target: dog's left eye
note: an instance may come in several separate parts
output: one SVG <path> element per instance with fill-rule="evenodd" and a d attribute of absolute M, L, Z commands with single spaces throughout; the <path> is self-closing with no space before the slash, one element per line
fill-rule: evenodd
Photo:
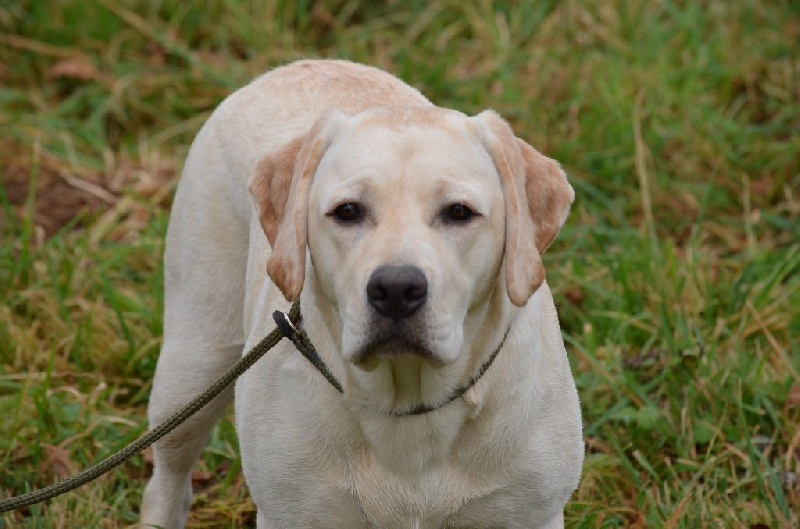
<path fill-rule="evenodd" d="M 363 219 L 363 215 L 362 208 L 356 203 L 343 203 L 338 206 L 327 215 L 331 216 L 341 223 L 347 224 L 356 223 Z"/>
<path fill-rule="evenodd" d="M 444 208 L 442 215 L 443 219 L 447 222 L 456 223 L 464 223 L 470 221 L 478 214 L 465 204 L 457 203 L 456 204 L 452 204 Z"/>

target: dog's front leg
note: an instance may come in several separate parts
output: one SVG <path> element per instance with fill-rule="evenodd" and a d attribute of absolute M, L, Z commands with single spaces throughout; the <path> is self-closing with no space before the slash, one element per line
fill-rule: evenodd
<path fill-rule="evenodd" d="M 225 193 L 225 171 L 214 170 L 213 146 L 206 145 L 207 135 L 201 133 L 190 155 L 176 195 L 167 236 L 165 258 L 165 311 L 164 340 L 155 375 L 148 412 L 151 427 L 158 425 L 207 388 L 240 358 L 244 341 L 242 324 L 246 269 L 243 257 L 247 247 L 247 227 L 237 216 L 235 206 Z M 144 492 L 141 521 L 143 525 L 161 526 L 166 529 L 183 528 L 191 501 L 191 468 L 205 445 L 211 429 L 232 399 L 233 392 L 230 388 L 156 444 L 154 448 L 154 473 Z"/>
<path fill-rule="evenodd" d="M 232 390 L 228 389 L 214 400 L 161 440 L 154 447 L 154 472 L 145 489 L 142 507 L 141 522 L 144 527 L 152 526 L 167 529 L 179 529 L 183 527 L 192 501 L 191 470 L 206 443 L 211 429 L 232 400 Z M 165 340 L 152 390 L 149 411 L 151 427 L 157 426 L 183 406 L 188 399 L 204 390 L 238 358 L 241 348 L 226 351 L 212 350 L 202 346 Z M 197 356 L 189 366 L 186 362 L 185 353 L 190 351 Z"/>

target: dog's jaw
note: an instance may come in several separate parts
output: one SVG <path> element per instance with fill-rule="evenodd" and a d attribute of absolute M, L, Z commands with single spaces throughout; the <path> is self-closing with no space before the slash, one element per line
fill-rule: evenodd
<path fill-rule="evenodd" d="M 437 367 L 449 365 L 457 360 L 463 348 L 462 314 L 449 317 L 428 318 L 425 311 L 407 321 L 395 322 L 379 317 L 363 306 L 353 310 L 355 303 L 350 305 L 341 319 L 343 323 L 341 349 L 343 359 L 355 365 L 364 367 L 372 365 L 377 361 L 404 358 L 420 358 Z"/>
<path fill-rule="evenodd" d="M 419 359 L 426 360 L 436 367 L 441 367 L 445 365 L 440 358 L 423 344 L 414 340 L 402 334 L 389 334 L 361 348 L 353 357 L 352 363 L 357 366 L 368 371 L 372 371 L 382 361 Z"/>

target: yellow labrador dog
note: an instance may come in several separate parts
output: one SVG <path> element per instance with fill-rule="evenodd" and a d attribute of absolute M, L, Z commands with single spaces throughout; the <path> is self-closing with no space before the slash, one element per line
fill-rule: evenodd
<path fill-rule="evenodd" d="M 257 508 L 258 528 L 563 528 L 563 508 L 579 480 L 584 450 L 578 399 L 541 257 L 565 221 L 574 193 L 558 164 L 515 137 L 509 125 L 491 110 L 473 117 L 431 105 L 420 93 L 381 70 L 342 61 L 302 61 L 274 70 L 233 94 L 214 112 L 193 143 L 176 196 L 167 237 L 165 263 L 165 334 L 148 412 L 152 425 L 158 424 L 216 378 L 274 327 L 270 314 L 299 298 L 303 328 L 341 392 L 285 339 L 238 381 L 235 390 L 236 422 L 245 477 Z M 230 391 L 156 445 L 154 473 L 143 494 L 142 523 L 171 529 L 183 527 L 192 499 L 190 472 L 215 422 L 234 396 Z"/>

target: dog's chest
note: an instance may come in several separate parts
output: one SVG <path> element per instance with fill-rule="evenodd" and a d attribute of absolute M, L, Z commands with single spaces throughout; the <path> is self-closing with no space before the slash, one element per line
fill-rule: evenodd
<path fill-rule="evenodd" d="M 482 493 L 480 486 L 471 484 L 451 468 L 444 467 L 409 478 L 400 477 L 373 468 L 366 469 L 358 469 L 353 477 L 353 492 L 357 499 L 368 528 L 397 528 L 440 529 L 452 526 L 447 522 L 464 504 L 469 498 Z"/>
<path fill-rule="evenodd" d="M 493 473 L 475 472 L 476 468 L 464 461 L 431 465 L 422 471 L 413 471 L 406 477 L 380 466 L 368 453 L 350 459 L 348 478 L 352 493 L 360 507 L 366 526 L 371 529 L 456 529 L 500 527 L 518 527 L 512 519 L 502 519 L 505 514 L 521 514 L 520 504 L 530 503 L 522 495 L 530 494 L 530 487 L 514 482 L 523 476 L 497 475 Z"/>

